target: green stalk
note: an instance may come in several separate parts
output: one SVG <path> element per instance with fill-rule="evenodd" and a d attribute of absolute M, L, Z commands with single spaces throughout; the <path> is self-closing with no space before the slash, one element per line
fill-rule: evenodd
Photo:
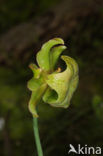
<path fill-rule="evenodd" d="M 33 126 L 35 139 L 37 150 L 38 156 L 43 156 L 43 153 L 41 144 L 39 135 L 38 124 L 38 118 L 34 117 L 33 118 Z"/>

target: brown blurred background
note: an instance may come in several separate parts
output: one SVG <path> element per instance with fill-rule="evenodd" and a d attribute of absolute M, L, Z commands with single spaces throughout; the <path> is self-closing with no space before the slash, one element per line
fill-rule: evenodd
<path fill-rule="evenodd" d="M 28 110 L 28 102 L 30 97 L 30 93 L 26 86 L 27 82 L 32 76 L 32 74 L 28 67 L 29 63 L 36 62 L 35 56 L 43 43 L 54 37 L 59 37 L 63 38 L 68 49 L 63 53 L 76 59 L 79 65 L 79 69 L 80 79 L 78 88 L 74 95 L 69 108 L 67 109 L 53 108 L 47 104 L 41 103 L 39 107 L 39 120 L 40 134 L 44 152 L 44 156 L 67 156 L 70 143 L 77 147 L 78 144 L 96 147 L 97 146 L 103 146 L 103 0 L 54 0 L 50 1 L 46 0 L 14 0 L 3 0 L 5 1 L 0 0 L 0 156 L 37 156 L 33 135 L 32 122 L 32 117 Z M 61 62 L 59 64 L 63 66 Z"/>

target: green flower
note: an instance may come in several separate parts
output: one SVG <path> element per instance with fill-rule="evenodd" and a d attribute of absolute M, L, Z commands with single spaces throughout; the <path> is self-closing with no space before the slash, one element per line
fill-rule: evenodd
<path fill-rule="evenodd" d="M 59 67 L 56 71 L 55 68 L 55 67 L 59 57 L 63 50 L 67 49 L 66 48 L 64 45 L 64 41 L 62 39 L 58 38 L 53 38 L 55 39 L 50 40 L 44 44 L 39 52 L 38 52 L 36 57 L 39 67 L 38 67 L 34 64 L 30 64 L 30 67 L 33 72 L 33 77 L 28 83 L 28 87 L 32 92 L 32 94 L 29 103 L 29 109 L 32 114 L 34 117 L 38 117 L 38 115 L 36 111 L 36 106 L 39 101 L 40 101 L 41 97 L 43 101 L 53 106 L 57 107 L 61 107 L 66 108 L 70 105 L 70 101 L 75 90 L 76 90 L 78 82 L 78 66 L 75 60 L 68 56 L 61 56 L 61 59 L 65 61 L 66 65 L 67 66 L 65 71 L 61 72 L 60 68 Z"/>

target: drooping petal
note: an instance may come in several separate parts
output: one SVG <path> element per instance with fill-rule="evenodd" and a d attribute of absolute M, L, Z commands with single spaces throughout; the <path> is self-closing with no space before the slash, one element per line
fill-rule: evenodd
<path fill-rule="evenodd" d="M 37 104 L 40 100 L 43 94 L 44 93 L 47 86 L 48 85 L 44 84 L 40 86 L 37 90 L 33 91 L 32 90 L 32 94 L 29 102 L 28 108 L 29 106 L 29 111 L 31 112 L 34 117 L 38 117 L 37 111 L 36 110 L 36 106 Z"/>
<path fill-rule="evenodd" d="M 64 49 L 65 51 L 66 47 L 67 46 L 61 45 L 58 46 L 53 48 L 50 53 L 50 68 L 51 70 L 54 69 L 60 55 L 63 51 Z"/>
<path fill-rule="evenodd" d="M 45 93 L 43 97 L 44 102 L 51 104 L 53 106 L 58 107 L 62 107 L 67 108 L 69 106 L 71 98 L 77 86 L 78 82 L 78 66 L 74 59 L 71 58 L 67 56 L 62 56 L 62 58 L 66 63 L 67 67 L 65 71 L 60 73 L 54 73 L 49 75 L 47 81 L 47 83 L 49 87 Z"/>
<path fill-rule="evenodd" d="M 46 88 L 47 84 L 45 84 L 43 75 L 42 74 L 42 70 L 33 64 L 31 64 L 30 67 L 32 69 L 33 73 L 33 78 L 28 81 L 27 85 L 28 89 L 32 91 L 31 97 L 29 103 L 28 108 L 29 106 L 29 111 L 31 112 L 34 117 L 38 117 L 37 110 L 36 112 L 36 107 L 37 103 L 41 100 L 43 94 Z"/>
<path fill-rule="evenodd" d="M 50 61 L 50 56 L 51 48 L 55 46 L 55 45 L 62 44 L 63 46 L 64 42 L 61 38 L 55 38 L 51 40 L 50 40 L 43 45 L 41 49 L 37 54 L 37 61 L 40 68 L 46 71 L 47 71 L 51 70 Z"/>

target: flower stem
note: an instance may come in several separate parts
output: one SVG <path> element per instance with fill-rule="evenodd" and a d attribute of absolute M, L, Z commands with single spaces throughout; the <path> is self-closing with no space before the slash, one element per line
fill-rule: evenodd
<path fill-rule="evenodd" d="M 38 124 L 38 118 L 34 117 L 33 118 L 33 127 L 35 139 L 37 150 L 38 156 L 43 156 L 43 153 L 41 144 L 39 135 Z"/>

